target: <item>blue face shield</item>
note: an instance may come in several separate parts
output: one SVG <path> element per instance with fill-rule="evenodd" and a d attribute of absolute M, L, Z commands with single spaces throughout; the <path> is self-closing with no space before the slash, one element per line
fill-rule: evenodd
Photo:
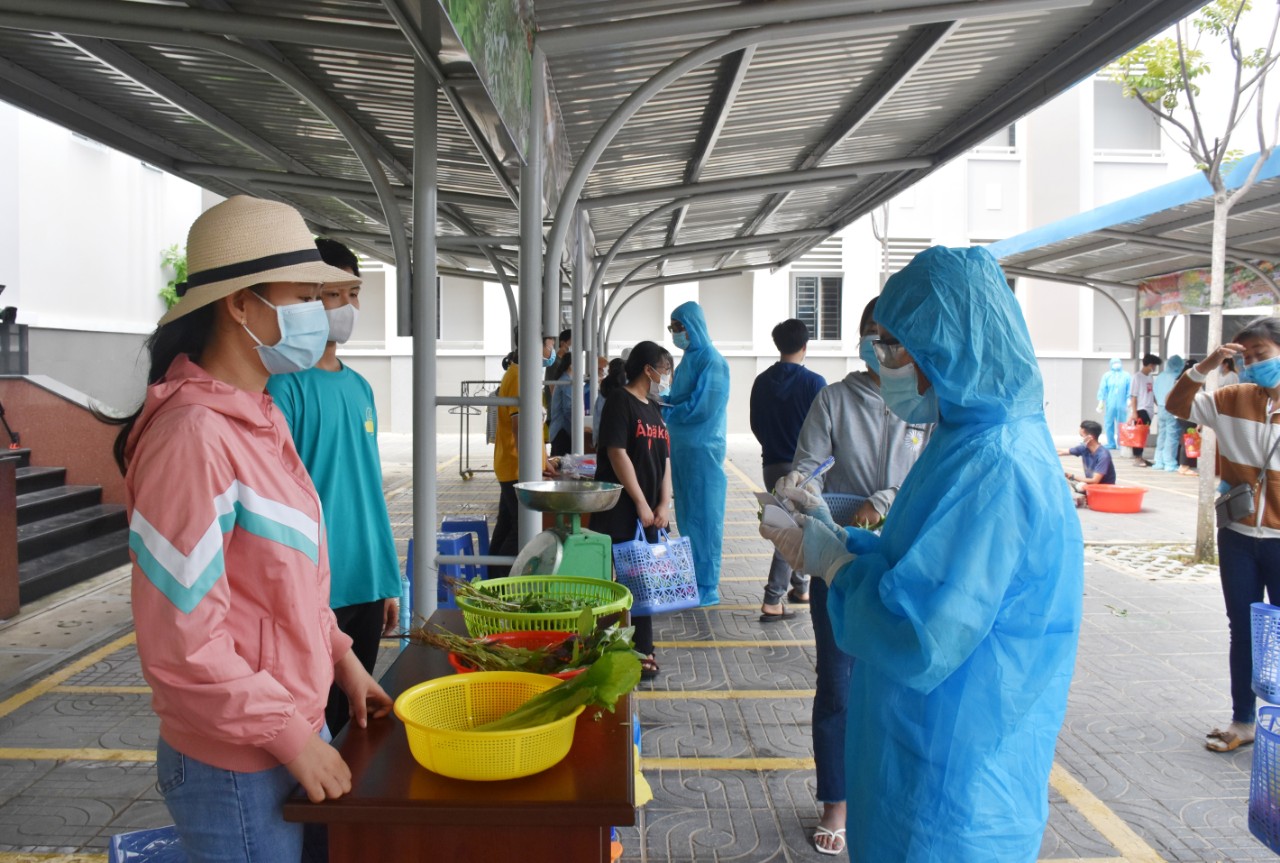
<path fill-rule="evenodd" d="M 312 368 L 323 354 L 329 337 L 329 323 L 323 304 L 320 300 L 278 306 L 269 302 L 255 292 L 250 292 L 259 300 L 276 311 L 281 338 L 275 345 L 266 345 L 242 322 L 244 328 L 257 344 L 256 349 L 267 372 L 272 375 L 293 373 Z"/>
<path fill-rule="evenodd" d="M 918 379 L 915 363 L 909 363 L 901 368 L 893 369 L 882 367 L 879 372 L 881 379 L 881 396 L 891 411 L 908 424 L 918 425 L 938 422 L 940 415 L 936 390 L 931 385 L 922 396 L 918 391 Z"/>
<path fill-rule="evenodd" d="M 682 351 L 688 349 L 690 345 L 690 340 L 687 331 L 683 331 L 672 334 L 673 344 Z"/>
<path fill-rule="evenodd" d="M 1239 379 L 1241 383 L 1252 383 L 1267 389 L 1274 388 L 1280 384 L 1280 355 L 1271 358 L 1246 365 L 1239 373 Z"/>
<path fill-rule="evenodd" d="M 869 371 L 878 374 L 880 373 L 880 363 L 874 349 L 874 343 L 877 337 L 873 335 L 868 335 L 862 337 L 859 343 L 859 356 L 866 364 Z"/>

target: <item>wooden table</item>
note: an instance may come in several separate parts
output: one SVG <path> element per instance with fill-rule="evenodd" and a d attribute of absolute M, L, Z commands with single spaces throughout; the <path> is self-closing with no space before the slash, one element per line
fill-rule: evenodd
<path fill-rule="evenodd" d="M 610 860 L 610 827 L 635 824 L 632 705 L 629 695 L 618 702 L 615 714 L 588 708 L 578 719 L 572 750 L 564 760 L 547 771 L 521 779 L 492 782 L 455 780 L 427 771 L 412 758 L 402 723 L 394 717 L 371 721 L 365 730 L 349 724 L 333 742 L 353 771 L 352 792 L 338 799 L 314 805 L 299 792 L 285 805 L 285 820 L 328 824 L 331 863 L 432 860 L 477 863 L 518 860 L 522 863 L 573 863 Z M 407 646 L 379 682 L 393 698 L 419 682 L 454 673 L 442 651 L 412 644 Z M 465 632 L 458 610 L 438 610 L 431 620 L 457 632 Z"/>

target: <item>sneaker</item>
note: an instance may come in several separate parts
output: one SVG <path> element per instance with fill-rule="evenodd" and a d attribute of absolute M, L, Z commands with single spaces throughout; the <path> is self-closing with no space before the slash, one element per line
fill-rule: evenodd
<path fill-rule="evenodd" d="M 1153 464 L 1142 457 L 1134 457 L 1134 464 L 1136 467 L 1140 467 L 1144 468 L 1149 467 Z"/>

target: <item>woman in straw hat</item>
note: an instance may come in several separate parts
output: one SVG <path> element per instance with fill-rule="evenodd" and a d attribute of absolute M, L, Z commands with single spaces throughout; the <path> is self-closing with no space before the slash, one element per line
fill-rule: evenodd
<path fill-rule="evenodd" d="M 315 802 L 350 791 L 350 771 L 328 740 L 323 716 L 329 688 L 334 681 L 348 693 L 357 725 L 389 712 L 391 700 L 359 662 L 329 608 L 329 567 L 320 501 L 292 443 L 286 423 L 264 390 L 268 377 L 313 366 L 325 348 L 329 326 L 318 292 L 322 286 L 349 287 L 360 280 L 323 262 L 300 215 L 287 205 L 238 196 L 213 207 L 195 221 L 188 236 L 189 279 L 147 343 L 151 360 L 145 404 L 122 423 L 115 453 L 125 475 L 133 565 L 132 598 L 139 657 L 161 723 L 157 755 L 158 784 L 191 861 L 297 861 L 303 856 L 303 827 L 283 821 L 282 805 L 298 783 Z"/>

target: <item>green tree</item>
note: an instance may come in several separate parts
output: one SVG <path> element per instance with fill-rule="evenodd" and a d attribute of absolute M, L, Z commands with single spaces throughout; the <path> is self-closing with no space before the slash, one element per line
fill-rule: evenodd
<path fill-rule="evenodd" d="M 161 251 L 161 263 L 162 269 L 173 273 L 172 278 L 168 279 L 166 287 L 160 290 L 159 295 L 166 305 L 166 309 L 170 308 L 178 302 L 179 298 L 176 288 L 179 283 L 186 281 L 187 277 L 187 256 L 185 247 L 180 247 L 176 243 Z"/>
<path fill-rule="evenodd" d="M 1250 29 L 1241 22 L 1251 7 L 1249 0 L 1215 0 L 1175 26 L 1173 35 L 1152 39 L 1114 61 L 1103 72 L 1122 85 L 1124 95 L 1136 99 L 1161 121 L 1164 131 L 1189 155 L 1212 187 L 1214 208 L 1212 239 L 1210 309 L 1208 342 L 1211 347 L 1222 343 L 1222 322 L 1228 217 L 1232 208 L 1253 184 L 1275 145 L 1280 128 L 1280 111 L 1266 97 L 1265 84 L 1278 59 L 1275 48 L 1280 6 L 1275 4 L 1269 29 L 1258 28 L 1252 35 L 1264 36 L 1263 44 L 1247 48 L 1241 36 Z M 1202 440 L 1195 560 L 1205 562 L 1215 558 L 1214 500 L 1216 481 L 1213 469 L 1217 442 L 1208 430 Z M 1201 86 L 1212 72 L 1203 42 L 1220 45 L 1230 58 L 1230 97 L 1225 105 L 1201 98 Z M 1232 144 L 1251 130 L 1256 136 L 1258 156 L 1239 185 L 1229 189 L 1224 178 L 1243 153 Z M 1217 387 L 1216 369 L 1205 384 L 1209 390 Z M 1206 128 L 1211 123 L 1221 124 L 1212 132 Z"/>

